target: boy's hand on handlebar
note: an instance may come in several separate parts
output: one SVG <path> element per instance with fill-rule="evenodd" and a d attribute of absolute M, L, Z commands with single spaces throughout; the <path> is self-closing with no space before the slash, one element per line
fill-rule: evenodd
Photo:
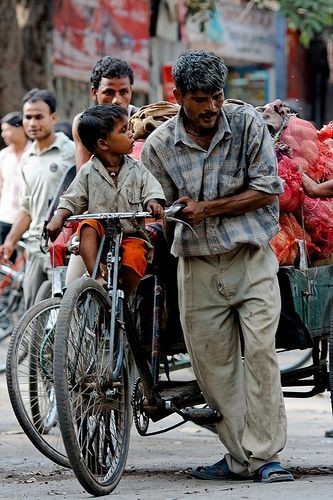
<path fill-rule="evenodd" d="M 205 211 L 205 202 L 200 202 L 192 200 L 190 197 L 184 196 L 174 202 L 173 204 L 183 204 L 186 206 L 182 210 L 179 218 L 180 218 L 187 222 L 192 226 L 194 226 L 200 223 L 207 218 Z"/>
<path fill-rule="evenodd" d="M 162 219 L 164 214 L 164 208 L 159 204 L 157 200 L 149 200 L 146 207 L 147 211 L 148 212 L 156 219 Z"/>
<path fill-rule="evenodd" d="M 51 220 L 46 227 L 47 232 L 51 242 L 54 242 L 57 237 L 60 233 L 63 225 L 63 220 L 58 218 L 55 215 Z"/>
<path fill-rule="evenodd" d="M 70 210 L 63 208 L 58 208 L 55 214 L 52 218 L 51 220 L 46 227 L 47 232 L 51 242 L 54 242 L 58 235 L 60 234 L 64 221 L 72 214 Z"/>

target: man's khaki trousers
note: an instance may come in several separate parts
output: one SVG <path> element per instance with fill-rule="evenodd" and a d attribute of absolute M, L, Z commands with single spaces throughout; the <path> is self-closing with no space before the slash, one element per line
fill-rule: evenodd
<path fill-rule="evenodd" d="M 269 246 L 262 248 L 241 244 L 236 250 L 213 256 L 179 258 L 178 271 L 178 280 L 180 315 L 186 343 L 196 377 L 208 404 L 222 413 L 223 419 L 216 426 L 220 439 L 227 449 L 226 459 L 231 471 L 247 477 L 267 462 L 279 461 L 277 453 L 284 448 L 286 440 L 286 417 L 280 382 L 280 376 L 275 347 L 275 336 L 281 309 L 280 293 L 277 278 L 278 264 L 275 255 Z M 244 359 L 241 352 L 240 330 L 244 340 Z"/>

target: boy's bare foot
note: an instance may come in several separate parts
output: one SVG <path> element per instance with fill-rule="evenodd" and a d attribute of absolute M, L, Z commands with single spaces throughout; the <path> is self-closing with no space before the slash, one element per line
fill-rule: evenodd
<path fill-rule="evenodd" d="M 96 280 L 102 287 L 107 288 L 107 283 L 105 279 L 101 276 L 97 276 L 99 277 L 96 277 Z"/>

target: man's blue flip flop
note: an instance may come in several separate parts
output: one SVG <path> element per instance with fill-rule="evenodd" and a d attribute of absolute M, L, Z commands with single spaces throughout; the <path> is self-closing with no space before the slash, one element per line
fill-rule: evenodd
<path fill-rule="evenodd" d="M 232 472 L 229 467 L 225 458 L 223 459 L 210 466 L 200 466 L 195 470 L 191 470 L 189 473 L 192 477 L 209 480 L 240 480 L 245 479 L 239 475 Z"/>
<path fill-rule="evenodd" d="M 288 481 L 293 481 L 294 479 L 293 475 L 290 472 L 283 468 L 279 462 L 271 462 L 264 465 L 257 470 L 254 475 L 253 479 L 257 482 L 268 483 Z"/>

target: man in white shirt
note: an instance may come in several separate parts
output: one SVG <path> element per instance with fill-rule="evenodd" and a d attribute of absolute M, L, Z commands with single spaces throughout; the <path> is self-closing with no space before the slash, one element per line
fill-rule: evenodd
<path fill-rule="evenodd" d="M 0 151 L 0 244 L 2 244 L 10 230 L 12 225 L 16 218 L 19 208 L 19 190 L 20 164 L 23 153 L 29 148 L 31 144 L 24 131 L 22 121 L 22 113 L 18 111 L 14 111 L 5 115 L 1 120 L 1 135 L 7 147 Z"/>
<path fill-rule="evenodd" d="M 55 133 L 54 128 L 57 118 L 55 97 L 51 91 L 37 89 L 23 97 L 23 123 L 24 129 L 29 138 L 33 140 L 32 147 L 22 156 L 20 207 L 13 225 L 5 240 L 4 244 L 0 246 L 0 259 L 8 260 L 11 256 L 19 239 L 25 234 L 26 242 L 28 246 L 28 256 L 23 287 L 24 289 L 25 305 L 27 309 L 33 305 L 38 289 L 47 276 L 47 271 L 50 266 L 50 260 L 49 255 L 44 255 L 40 249 L 40 241 L 46 212 L 55 190 L 64 172 L 75 163 L 75 145 L 63 132 Z"/>

